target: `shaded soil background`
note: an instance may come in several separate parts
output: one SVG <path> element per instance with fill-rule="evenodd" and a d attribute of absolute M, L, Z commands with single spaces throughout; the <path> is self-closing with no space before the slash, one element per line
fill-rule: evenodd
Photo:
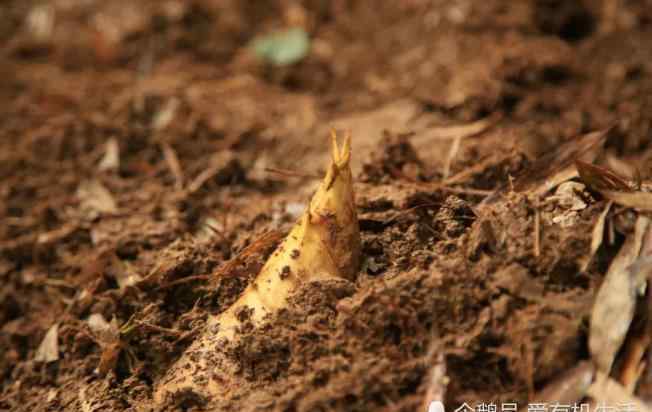
<path fill-rule="evenodd" d="M 79 1 L 4 1 L 0 6 L 0 370 L 0 410 L 150 410 L 153 386 L 199 332 L 208 313 L 217 313 L 233 302 L 304 206 L 326 164 L 329 127 L 352 130 L 354 141 L 354 172 L 365 262 L 355 282 L 306 286 L 270 330 L 242 341 L 242 373 L 249 383 L 230 403 L 215 405 L 183 396 L 167 409 L 262 410 L 420 410 L 430 369 L 437 362 L 444 362 L 449 379 L 445 402 L 526 402 L 535 391 L 588 356 L 586 333 L 592 300 L 623 235 L 603 246 L 584 272 L 593 227 L 606 202 L 589 194 L 577 211 L 553 199 L 537 202 L 525 193 L 509 193 L 480 213 L 478 206 L 487 194 L 504 186 L 539 157 L 579 134 L 611 127 L 601 160 L 627 177 L 651 178 L 652 170 L 652 14 L 650 1 L 525 1 L 413 0 L 401 2 L 343 1 Z M 304 27 L 311 37 L 311 52 L 299 63 L 283 67 L 268 66 L 251 55 L 246 45 L 254 37 L 292 26 Z M 54 324 L 58 325 L 56 361 L 38 362 L 37 347 Z M 222 268 L 247 246 L 258 241 L 259 248 L 226 274 Z M 482 127 L 456 142 L 441 131 L 468 124 Z M 535 251 L 534 223 L 536 209 L 542 210 L 540 252 Z M 90 319 L 113 322 L 109 336 L 99 336 Z"/>

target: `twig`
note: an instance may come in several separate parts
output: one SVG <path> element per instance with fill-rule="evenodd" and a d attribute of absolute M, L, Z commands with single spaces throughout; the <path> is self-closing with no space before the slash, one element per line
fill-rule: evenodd
<path fill-rule="evenodd" d="M 136 324 L 140 326 L 144 327 L 153 331 L 162 333 L 168 335 L 176 336 L 180 336 L 184 333 L 182 332 L 174 329 L 166 328 L 155 325 L 142 321 L 135 321 Z"/>
<path fill-rule="evenodd" d="M 169 168 L 175 179 L 175 188 L 180 191 L 183 190 L 184 182 L 184 178 L 180 164 L 176 153 L 172 147 L 168 143 L 164 142 L 161 145 L 165 160 Z"/>
<path fill-rule="evenodd" d="M 459 194 L 464 194 L 476 196 L 489 196 L 495 192 L 492 190 L 488 190 L 468 188 L 462 188 L 464 187 L 459 188 L 447 186 L 440 186 L 436 189 L 446 192 L 454 193 Z"/>
<path fill-rule="evenodd" d="M 61 287 L 69 289 L 75 289 L 78 287 L 66 281 L 61 279 L 56 279 L 48 278 L 44 280 L 43 279 L 43 284 L 50 286 Z"/>
<path fill-rule="evenodd" d="M 440 183 L 426 182 L 422 182 L 411 180 L 407 180 L 407 182 L 421 189 L 426 189 L 434 191 L 438 190 L 451 193 L 478 196 L 484 197 L 492 195 L 495 191 L 491 190 L 475 189 L 471 188 L 457 187 L 448 186 L 448 185 Z"/>
<path fill-rule="evenodd" d="M 202 171 L 187 187 L 187 192 L 191 194 L 195 192 L 201 188 L 205 182 L 212 178 L 216 174 L 222 169 L 223 165 L 214 165 Z"/>
<path fill-rule="evenodd" d="M 443 181 L 443 184 L 448 185 L 459 183 L 472 176 L 483 171 L 490 166 L 501 162 L 510 156 L 506 154 L 496 154 L 494 153 L 478 163 L 470 167 Z"/>
<path fill-rule="evenodd" d="M 426 203 L 414 206 L 398 212 L 383 224 L 387 225 L 393 222 L 399 218 L 417 209 L 425 207 L 436 206 L 440 205 L 442 203 L 436 202 L 438 203 Z"/>
<path fill-rule="evenodd" d="M 501 115 L 495 115 L 477 121 L 465 124 L 448 126 L 438 126 L 427 129 L 417 137 L 411 140 L 443 140 L 464 138 L 478 135 L 484 132 L 497 123 L 500 119 Z"/>
<path fill-rule="evenodd" d="M 296 177 L 307 178 L 318 179 L 319 176 L 312 174 L 285 169 L 267 167 L 263 169 L 266 172 L 273 173 L 288 177 Z"/>
<path fill-rule="evenodd" d="M 534 226 L 535 224 L 534 231 L 534 254 L 536 258 L 540 257 L 541 251 L 541 244 L 540 246 L 541 238 L 541 215 L 539 207 L 539 198 L 537 197 L 535 201 L 535 211 Z"/>
<path fill-rule="evenodd" d="M 198 280 L 209 280 L 211 276 L 207 275 L 195 275 L 193 276 L 188 276 L 162 285 L 157 288 L 157 290 L 162 290 L 170 288 L 177 285 L 186 283 Z"/>
<path fill-rule="evenodd" d="M 449 176 L 452 163 L 458 152 L 461 144 L 461 137 L 458 137 L 453 140 L 448 155 L 445 161 L 444 167 L 442 173 L 443 180 L 446 180 Z"/>

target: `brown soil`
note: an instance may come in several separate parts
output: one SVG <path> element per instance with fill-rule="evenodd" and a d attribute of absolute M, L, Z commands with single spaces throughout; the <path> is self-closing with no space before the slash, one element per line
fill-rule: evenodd
<path fill-rule="evenodd" d="M 327 411 L 420 411 L 432 367 L 443 362 L 448 378 L 445 403 L 526 402 L 537 391 L 588 356 L 587 321 L 596 290 L 623 238 L 623 229 L 601 248 L 586 270 L 580 270 L 589 255 L 591 231 L 606 201 L 587 191 L 584 207 L 572 211 L 560 200 L 509 190 L 512 177 L 531 172 L 535 160 L 582 133 L 610 128 L 601 158 L 624 174 L 636 169 L 643 180 L 652 177 L 652 48 L 652 7 L 648 1 L 579 0 L 482 1 L 414 0 L 400 2 L 288 0 L 244 2 L 233 0 L 54 1 L 20 0 L 0 4 L 0 293 L 0 409 L 20 411 L 61 410 L 151 410 L 153 387 L 201 331 L 208 314 L 219 313 L 235 301 L 305 205 L 328 159 L 328 128 L 351 129 L 354 140 L 353 166 L 364 261 L 356 280 L 306 284 L 266 330 L 246 330 L 229 349 L 245 382 L 227 403 L 216 404 L 188 393 L 171 400 L 165 409 Z M 302 62 L 286 67 L 269 67 L 250 56 L 246 44 L 255 36 L 293 25 L 305 26 L 312 40 L 312 51 Z M 454 139 L 441 136 L 445 127 L 486 120 L 486 126 L 459 141 L 459 151 L 450 155 Z M 56 361 L 38 361 L 37 351 L 49 328 L 58 324 Z M 104 335 L 88 325 L 92 313 L 114 323 Z"/>

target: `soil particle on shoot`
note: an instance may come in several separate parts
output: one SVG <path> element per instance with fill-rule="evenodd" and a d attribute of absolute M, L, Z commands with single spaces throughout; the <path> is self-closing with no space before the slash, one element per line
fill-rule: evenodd
<path fill-rule="evenodd" d="M 286 265 L 287 266 L 284 266 L 282 270 L 279 274 L 279 278 L 282 280 L 284 280 L 291 276 L 291 271 L 290 267 Z"/>
<path fill-rule="evenodd" d="M 291 253 L 291 258 L 296 259 L 300 256 L 300 251 L 298 249 L 294 249 Z"/>
<path fill-rule="evenodd" d="M 237 312 L 236 313 L 236 317 L 240 322 L 244 322 L 248 320 L 251 316 L 253 313 L 253 309 L 246 306 L 242 306 L 244 307 L 239 308 Z"/>

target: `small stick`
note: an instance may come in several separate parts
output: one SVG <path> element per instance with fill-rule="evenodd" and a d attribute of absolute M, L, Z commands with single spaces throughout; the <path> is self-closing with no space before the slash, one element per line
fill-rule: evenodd
<path fill-rule="evenodd" d="M 161 145 L 165 160 L 169 168 L 175 179 L 175 188 L 179 191 L 183 190 L 184 183 L 184 179 L 181 167 L 176 153 L 172 147 L 168 143 L 164 142 Z"/>
<path fill-rule="evenodd" d="M 540 246 L 541 238 L 541 215 L 539 207 L 539 198 L 537 197 L 535 201 L 535 205 L 534 234 L 535 238 L 534 239 L 534 253 L 535 257 L 539 257 L 541 253 L 541 244 Z"/>
<path fill-rule="evenodd" d="M 274 168 L 270 167 L 267 167 L 263 169 L 266 172 L 278 174 L 287 177 L 296 177 L 316 179 L 320 177 L 315 175 L 307 173 L 299 172 L 287 169 Z"/>
<path fill-rule="evenodd" d="M 217 174 L 223 165 L 214 165 L 209 167 L 203 171 L 189 184 L 187 188 L 187 192 L 191 194 L 195 192 L 201 188 L 203 184 Z"/>
<path fill-rule="evenodd" d="M 485 197 L 490 195 L 494 193 L 494 191 L 490 190 L 477 189 L 469 188 L 459 188 L 447 186 L 441 186 L 437 189 L 447 192 L 459 194 L 465 194 L 469 195 Z"/>
<path fill-rule="evenodd" d="M 163 290 L 181 284 L 186 283 L 197 280 L 206 280 L 210 279 L 210 275 L 196 275 L 192 276 L 188 276 L 165 284 L 160 286 L 157 290 Z"/>
<path fill-rule="evenodd" d="M 140 326 L 144 327 L 153 331 L 162 333 L 168 335 L 176 336 L 180 336 L 184 333 L 182 332 L 174 329 L 166 328 L 151 324 L 146 322 L 140 321 L 135 321 L 136 324 Z"/>
<path fill-rule="evenodd" d="M 461 137 L 456 137 L 453 141 L 450 148 L 447 158 L 446 158 L 443 170 L 442 175 L 444 181 L 448 179 L 453 161 L 457 154 L 460 148 L 461 142 Z"/>

